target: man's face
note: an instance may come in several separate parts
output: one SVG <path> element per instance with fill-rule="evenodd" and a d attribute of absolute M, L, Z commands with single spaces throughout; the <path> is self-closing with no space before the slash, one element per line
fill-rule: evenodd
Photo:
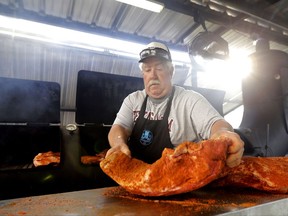
<path fill-rule="evenodd" d="M 146 93 L 151 97 L 154 98 L 161 98 L 165 96 L 170 93 L 172 86 L 171 80 L 172 78 L 173 70 L 170 68 L 162 61 L 157 58 L 152 57 L 143 62 L 142 69 L 143 76 Z"/>

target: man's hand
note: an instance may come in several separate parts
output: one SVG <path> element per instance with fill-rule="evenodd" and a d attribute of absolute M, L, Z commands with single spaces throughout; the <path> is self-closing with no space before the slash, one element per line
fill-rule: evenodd
<path fill-rule="evenodd" d="M 105 158 L 109 156 L 110 155 L 115 152 L 120 151 L 129 156 L 130 157 L 131 157 L 131 153 L 127 145 L 123 143 L 124 144 L 120 144 L 112 147 L 107 151 Z"/>
<path fill-rule="evenodd" d="M 239 135 L 237 133 L 225 130 L 220 130 L 222 131 L 217 132 L 211 136 L 211 139 L 214 139 L 219 137 L 222 136 L 229 138 L 232 140 L 232 144 L 228 147 L 228 155 L 226 161 L 227 166 L 231 167 L 231 168 L 236 166 L 240 164 L 244 151 L 244 143 L 241 139 Z"/>

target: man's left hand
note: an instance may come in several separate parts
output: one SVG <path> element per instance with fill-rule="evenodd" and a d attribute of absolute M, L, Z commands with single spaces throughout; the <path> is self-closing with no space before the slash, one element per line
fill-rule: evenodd
<path fill-rule="evenodd" d="M 234 132 L 222 130 L 222 131 L 216 133 L 211 136 L 211 139 L 214 139 L 223 136 L 231 139 L 232 140 L 232 144 L 228 147 L 228 155 L 226 161 L 227 166 L 231 167 L 231 168 L 236 166 L 240 164 L 244 151 L 244 142 L 243 142 L 238 134 Z"/>

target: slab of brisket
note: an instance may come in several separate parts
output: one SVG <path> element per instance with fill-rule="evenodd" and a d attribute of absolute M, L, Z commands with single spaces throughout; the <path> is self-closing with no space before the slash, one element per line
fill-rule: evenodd
<path fill-rule="evenodd" d="M 233 168 L 225 167 L 221 175 L 221 176 L 225 176 L 211 183 L 212 186 L 223 186 L 244 187 L 253 188 L 273 193 L 288 193 L 288 157 L 243 157 L 240 165 Z"/>
<path fill-rule="evenodd" d="M 189 142 L 184 142 L 174 149 L 164 149 L 161 158 L 152 164 L 148 164 L 135 158 L 131 158 L 121 152 L 115 152 L 100 162 L 100 166 L 104 172 L 108 175 L 121 186 L 131 193 L 146 196 L 165 196 L 188 192 L 200 188 L 216 179 L 222 171 L 225 165 L 227 149 L 232 140 L 225 138 L 220 139 L 208 140 L 197 143 Z"/>

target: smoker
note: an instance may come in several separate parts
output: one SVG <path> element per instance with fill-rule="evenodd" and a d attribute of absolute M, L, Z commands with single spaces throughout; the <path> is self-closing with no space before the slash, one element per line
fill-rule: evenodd
<path fill-rule="evenodd" d="M 265 157 L 285 156 L 288 152 L 288 89 L 287 85 L 288 79 L 288 54 L 282 51 L 271 49 L 269 47 L 269 42 L 263 39 L 258 39 L 256 46 L 256 52 L 255 52 L 249 56 L 252 63 L 252 70 L 251 75 L 242 80 L 242 90 L 244 110 L 242 121 L 240 125 L 236 130 L 245 142 L 245 154 L 249 155 Z"/>
<path fill-rule="evenodd" d="M 108 144 L 107 137 L 109 127 L 93 127 L 93 132 L 90 131 L 90 127 L 86 130 L 71 129 L 71 125 L 61 126 L 60 121 L 60 101 L 61 89 L 59 84 L 55 82 L 49 82 L 9 78 L 0 77 L 0 84 L 1 88 L 0 95 L 0 145 L 1 149 L 0 154 L 0 199 L 6 199 L 36 195 L 48 194 L 102 187 L 113 185 L 114 182 L 107 177 L 102 171 L 98 165 L 84 166 L 81 162 L 81 155 L 88 154 L 92 154 L 90 147 L 90 142 L 99 142 L 99 148 L 106 148 Z M 33 161 L 34 157 L 40 153 L 50 152 L 49 151 L 60 153 L 60 163 L 36 167 L 34 166 Z"/>
<path fill-rule="evenodd" d="M 55 187 L 50 188 L 57 179 L 57 174 L 60 168 L 51 166 L 37 169 L 33 166 L 33 159 L 38 153 L 47 151 L 60 152 L 61 144 L 60 115 L 60 85 L 56 83 L 8 78 L 0 78 L 0 84 L 1 88 L 0 95 L 0 126 L 1 130 L 0 139 L 0 145 L 1 149 L 0 156 L 0 176 L 1 198 L 24 196 L 31 194 L 44 193 L 49 191 L 53 192 Z"/>

